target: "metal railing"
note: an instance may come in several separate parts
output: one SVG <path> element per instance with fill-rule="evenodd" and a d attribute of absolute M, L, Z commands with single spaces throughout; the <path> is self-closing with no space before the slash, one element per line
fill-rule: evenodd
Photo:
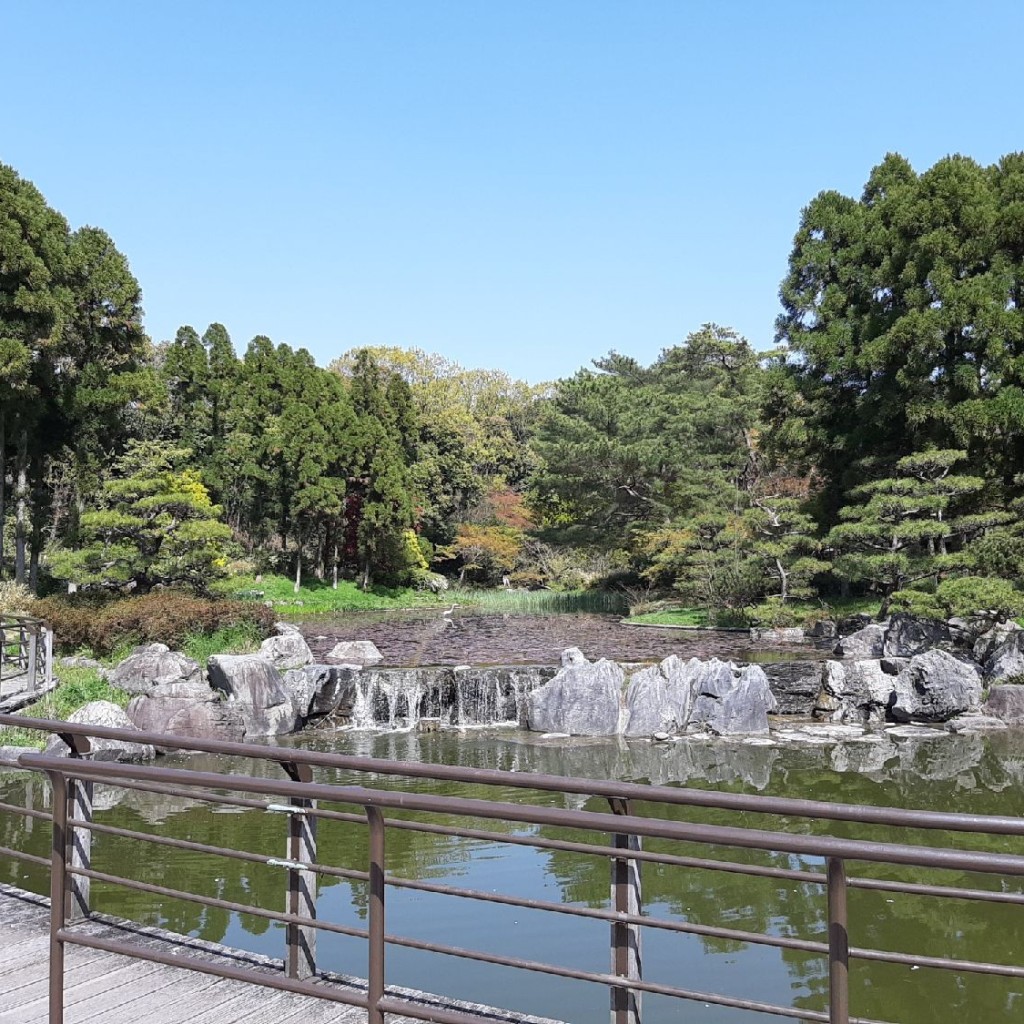
<path fill-rule="evenodd" d="M 44 621 L 32 616 L 0 614 L 0 698 L 19 692 L 35 694 L 42 684 L 44 689 L 49 687 L 52 682 L 53 654 L 53 633 Z"/>
<path fill-rule="evenodd" d="M 366 758 L 297 749 L 203 740 L 0 716 L 0 725 L 18 724 L 60 734 L 74 749 L 71 759 L 26 752 L 16 764 L 48 775 L 52 785 L 50 1024 L 63 1024 L 63 947 L 73 943 L 366 1008 L 370 1024 L 383 1024 L 385 1013 L 451 1024 L 477 1024 L 486 1017 L 456 1005 L 426 1004 L 387 988 L 386 952 L 401 947 L 600 985 L 608 989 L 612 1024 L 639 1024 L 644 993 L 830 1024 L 878 1024 L 850 1013 L 849 964 L 857 960 L 1024 979 L 1024 966 L 851 946 L 846 895 L 851 888 L 938 898 L 1024 905 L 1024 893 L 1004 880 L 1024 878 L 1024 855 L 843 838 L 796 831 L 809 820 L 870 824 L 994 836 L 1024 837 L 1024 819 L 874 807 Z M 386 871 L 387 835 L 401 829 L 605 858 L 611 866 L 609 908 L 579 906 L 397 876 Z M 74 922 L 89 913 L 89 883 L 94 881 L 284 924 L 286 946 L 281 974 L 269 974 L 165 954 L 75 930 Z M 404 889 L 599 921 L 609 925 L 610 971 L 603 973 L 386 932 L 387 892 Z M 827 963 L 828 1011 L 786 1006 L 646 979 L 642 970 L 641 935 L 647 929 L 755 944 L 821 957 Z M 652 915 L 642 901 L 641 868 L 648 863 L 749 875 L 821 888 L 826 929 L 825 938 L 771 934 Z M 95 822 L 90 811 L 95 783 L 269 812 L 285 819 L 286 854 L 283 859 Z M 97 870 L 92 862 L 91 841 L 97 835 L 279 867 L 287 873 L 285 912 L 193 893 Z M 280 779 L 88 760 L 88 738 L 120 739 L 236 756 L 278 764 L 288 777 Z M 597 797 L 609 802 L 608 812 L 313 781 L 316 769 Z M 319 971 L 315 938 L 320 931 L 355 937 L 367 942 L 366 987 L 362 990 L 313 983 Z M 1002 876 L 1000 890 L 919 883 L 847 874 L 849 863 L 909 866 Z M 318 918 L 317 878 L 323 876 L 363 884 L 369 893 L 366 929 Z M 316 825 L 328 820 L 369 830 L 366 870 L 345 868 L 319 860 Z M 658 818 L 660 809 L 679 806 L 768 815 L 788 828 L 755 828 Z M 731 847 L 821 860 L 823 870 L 744 863 L 722 854 Z M 510 835 L 485 826 L 494 821 L 544 828 L 581 830 L 590 838 L 580 841 L 520 830 Z M 46 817 L 45 812 L 0 803 L 0 811 Z M 0 848 L 0 855 L 48 863 L 23 851 Z M 659 840 L 658 849 L 643 849 L 648 839 Z"/>

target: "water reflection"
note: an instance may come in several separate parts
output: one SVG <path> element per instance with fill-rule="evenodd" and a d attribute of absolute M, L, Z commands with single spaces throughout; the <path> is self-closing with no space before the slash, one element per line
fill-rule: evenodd
<path fill-rule="evenodd" d="M 938 735 L 914 738 L 888 733 L 833 743 L 792 742 L 773 745 L 691 739 L 666 745 L 606 739 L 567 742 L 519 732 L 464 731 L 460 733 L 317 734 L 305 742 L 358 755 L 715 789 L 988 814 L 1024 815 L 1024 735 L 1010 732 L 988 737 Z M 388 873 L 398 877 L 446 880 L 473 888 L 607 908 L 610 884 L 605 860 L 393 828 L 388 835 Z M 593 921 L 556 920 L 516 908 L 487 908 L 468 900 L 394 889 L 389 895 L 389 932 L 602 971 L 608 968 L 607 926 Z M 648 863 L 644 868 L 644 901 L 650 913 L 691 922 L 825 940 L 824 895 L 821 885 Z M 1019 908 L 852 889 L 849 896 L 852 941 L 859 946 L 1013 963 L 1024 946 L 1024 919 Z M 644 937 L 645 974 L 649 979 L 818 1010 L 827 1004 L 824 960 L 803 953 L 646 929 Z M 853 1012 L 874 1019 L 924 1024 L 971 1014 L 987 1021 L 1017 1020 L 1024 988 L 1019 981 L 857 962 L 852 971 Z M 395 948 L 389 955 L 389 979 L 395 984 L 447 992 L 570 1020 L 595 1019 L 607 1012 L 606 995 L 593 987 L 550 979 L 524 980 L 519 974 Z M 142 857 L 137 844 L 101 835 L 96 846 L 96 867 L 233 901 L 284 909 L 283 870 L 150 846 Z M 213 811 L 195 799 L 105 791 L 99 821 L 277 856 L 285 853 L 282 817 L 246 810 Z M 190 934 L 280 956 L 284 945 L 282 930 L 262 919 L 95 885 L 96 907 Z M 1022 841 L 1003 837 L 963 837 L 851 824 L 802 823 L 804 831 L 1024 853 Z M 366 870 L 367 831 L 345 823 L 323 822 L 320 833 L 320 860 L 338 867 Z M 324 878 L 320 916 L 355 927 L 365 927 L 367 896 L 363 883 Z M 853 864 L 851 875 L 1018 891 L 1019 880 Z M 772 1018 L 645 998 L 646 1024 L 678 1020 L 738 1023 Z M 365 947 L 357 940 L 321 934 L 320 961 L 334 970 L 365 975 Z M 11 815 L 0 813 L 0 843 L 46 856 L 49 830 Z M 0 777 L 0 799 L 37 808 L 49 801 L 45 780 L 10 773 Z M 657 812 L 674 819 L 771 827 L 781 822 L 695 808 L 670 808 Z M 601 800 L 519 791 L 485 791 L 496 798 L 606 810 Z M 728 851 L 731 860 L 820 871 L 820 863 L 779 854 Z M 6 862 L 0 877 L 43 892 L 47 881 L 32 867 Z M 186 762 L 195 767 L 278 774 L 275 767 L 201 757 Z M 435 792 L 483 797 L 483 787 L 439 783 Z M 509 835 L 528 833 L 526 826 L 491 821 L 482 827 Z M 583 840 L 586 836 L 566 830 L 539 829 L 544 838 Z M 420 789 L 424 783 L 376 778 L 367 783 Z M 676 845 L 670 852 L 706 856 L 707 850 Z M 352 783 L 350 774 L 332 772 L 323 779 Z M 666 844 L 648 840 L 646 850 L 669 850 Z"/>

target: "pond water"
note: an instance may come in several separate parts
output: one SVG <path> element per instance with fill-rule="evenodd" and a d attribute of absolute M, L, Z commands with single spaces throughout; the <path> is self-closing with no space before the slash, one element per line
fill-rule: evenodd
<path fill-rule="evenodd" d="M 693 739 L 670 744 L 544 738 L 510 729 L 425 734 L 352 732 L 307 735 L 294 741 L 365 756 L 813 798 L 867 804 L 1024 816 L 1024 735 L 1012 732 L 988 738 L 931 733 L 913 738 L 888 733 L 842 743 L 765 745 Z M 608 863 L 575 855 L 401 830 L 388 830 L 388 873 L 593 907 L 608 907 Z M 388 894 L 388 932 L 601 971 L 608 969 L 608 927 L 600 922 L 558 919 L 421 892 L 394 890 Z M 853 889 L 849 892 L 851 944 L 1015 964 L 1024 948 L 1024 908 Z M 650 980 L 817 1010 L 827 1009 L 826 967 L 820 956 L 644 929 L 644 974 Z M 825 940 L 824 899 L 821 887 L 662 865 L 644 865 L 644 905 L 657 916 Z M 1024 1020 L 1024 981 L 856 962 L 850 971 L 852 1012 L 874 1020 L 919 1024 L 968 1019 L 995 1023 Z M 607 994 L 598 987 L 397 948 L 388 948 L 388 982 L 572 1021 L 607 1020 Z M 158 795 L 97 793 L 98 821 L 278 856 L 283 852 L 282 819 L 262 812 L 211 811 L 198 802 Z M 141 858 L 138 845 L 100 835 L 95 850 L 96 867 L 232 900 L 283 908 L 283 871 L 154 847 Z M 256 919 L 93 885 L 96 908 L 279 957 L 285 945 L 281 928 Z M 957 837 L 874 826 L 807 824 L 799 827 L 843 836 L 950 845 L 1024 854 L 1024 840 L 1000 837 Z M 779 1018 L 644 996 L 644 1024 L 763 1024 Z M 327 821 L 320 826 L 320 860 L 347 868 L 366 869 L 366 829 Z M 322 879 L 320 917 L 364 928 L 367 898 L 363 885 Z M 853 864 L 850 874 L 1019 891 L 1020 880 Z M 360 941 L 322 933 L 318 939 L 321 966 L 365 976 L 365 949 Z M 46 855 L 48 830 L 0 811 L 0 843 Z M 0 800 L 40 807 L 49 799 L 42 779 L 0 773 Z M 571 801 L 555 794 L 487 788 L 492 798 L 607 810 L 601 800 Z M 778 821 L 679 807 L 663 813 L 679 819 L 773 827 Z M 37 869 L 10 861 L 0 864 L 0 878 L 45 893 L 47 880 Z M 815 860 L 728 851 L 729 858 L 820 870 Z M 494 830 L 578 839 L 571 831 L 491 823 Z M 250 763 L 194 758 L 184 764 L 250 772 Z M 482 797 L 482 786 L 438 784 L 434 792 Z M 371 778 L 368 784 L 422 789 L 425 783 Z M 346 773 L 320 773 L 323 780 L 356 781 Z"/>
<path fill-rule="evenodd" d="M 300 624 L 314 654 L 323 658 L 339 640 L 373 640 L 383 656 L 380 666 L 411 667 L 433 665 L 557 665 L 562 650 L 578 646 L 589 659 L 607 658 L 621 662 L 659 661 L 673 653 L 683 658 L 696 657 L 754 661 L 826 657 L 826 652 L 804 645 L 753 645 L 746 632 L 696 631 L 627 625 L 616 615 L 582 614 L 523 615 L 463 613 L 457 608 L 449 617 L 437 611 L 349 613 L 318 617 Z"/>

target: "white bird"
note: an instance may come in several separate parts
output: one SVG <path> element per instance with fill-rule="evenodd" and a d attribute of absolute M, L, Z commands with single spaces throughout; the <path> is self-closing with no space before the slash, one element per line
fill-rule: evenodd
<path fill-rule="evenodd" d="M 451 605 L 451 607 L 446 610 L 442 613 L 442 617 L 446 618 L 452 615 L 455 608 L 459 606 L 457 602 Z"/>

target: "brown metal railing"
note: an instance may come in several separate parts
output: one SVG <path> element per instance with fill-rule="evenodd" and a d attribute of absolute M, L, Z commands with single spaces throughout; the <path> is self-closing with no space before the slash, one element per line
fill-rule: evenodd
<path fill-rule="evenodd" d="M 659 806 L 699 806 L 801 819 L 866 823 L 989 835 L 1024 837 L 1024 819 L 858 806 L 354 757 L 296 749 L 210 741 L 0 716 L 0 725 L 19 724 L 61 734 L 81 755 L 67 760 L 29 752 L 18 759 L 21 766 L 48 774 L 53 787 L 51 874 L 51 1024 L 62 1024 L 64 945 L 70 942 L 364 1007 L 371 1024 L 381 1024 L 387 1012 L 449 1024 L 477 1024 L 484 1017 L 465 1009 L 426 1004 L 387 990 L 386 950 L 403 947 L 606 986 L 614 1024 L 638 1023 L 643 993 L 832 1024 L 873 1024 L 850 1014 L 848 970 L 851 959 L 1024 979 L 1024 966 L 850 946 L 846 897 L 850 887 L 939 898 L 1024 904 L 1022 892 L 904 882 L 846 875 L 848 863 L 892 864 L 1024 878 L 1024 856 L 844 838 L 790 831 L 667 820 L 654 816 Z M 577 906 L 394 876 L 386 872 L 387 835 L 399 828 L 602 857 L 610 863 L 611 899 L 609 909 Z M 287 934 L 283 973 L 275 975 L 165 954 L 77 931 L 72 922 L 89 911 L 88 883 L 92 880 L 282 923 Z M 607 974 L 392 934 L 386 932 L 386 893 L 400 888 L 605 922 L 610 928 L 611 969 Z M 642 977 L 641 936 L 644 928 L 759 944 L 823 957 L 828 965 L 829 1000 L 827 1013 L 655 982 Z M 644 912 L 640 875 L 645 862 L 745 874 L 821 886 L 827 930 L 824 941 L 651 916 Z M 287 819 L 287 855 L 283 859 L 93 822 L 90 791 L 98 783 L 280 814 Z M 285 868 L 288 879 L 285 911 L 195 894 L 94 869 L 89 841 L 96 834 Z M 608 813 L 314 781 L 312 770 L 319 767 L 388 776 L 597 796 L 609 801 Z M 240 756 L 280 764 L 288 779 L 89 761 L 87 738 L 112 738 Z M 367 988 L 361 991 L 317 984 L 316 934 L 321 931 L 357 937 L 367 942 Z M 317 877 L 339 877 L 368 885 L 368 927 L 357 928 L 317 918 Z M 318 862 L 317 823 L 345 822 L 369 829 L 366 871 Z M 822 860 L 824 871 L 741 863 L 720 854 L 727 847 Z M 506 834 L 481 827 L 489 820 L 579 830 L 595 838 L 581 842 L 541 835 Z M 681 844 L 709 847 L 707 857 L 670 850 Z M 667 850 L 643 850 L 643 839 L 660 839 Z M 0 812 L 46 814 L 1 803 Z M 20 851 L 0 850 L 0 854 L 40 861 Z"/>
<path fill-rule="evenodd" d="M 46 623 L 34 616 L 0 615 L 0 684 L 6 684 L 0 697 L 18 692 L 35 694 L 42 684 L 47 689 L 52 681 L 53 635 Z"/>

